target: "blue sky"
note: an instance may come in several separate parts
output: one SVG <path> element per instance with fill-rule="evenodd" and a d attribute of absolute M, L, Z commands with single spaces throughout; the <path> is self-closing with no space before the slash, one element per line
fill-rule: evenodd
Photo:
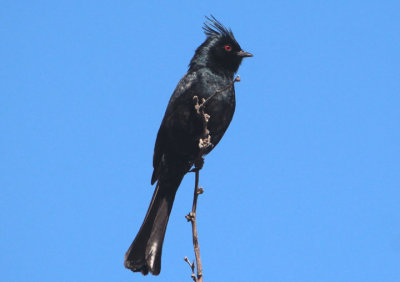
<path fill-rule="evenodd" d="M 199 179 L 206 192 L 199 199 L 198 224 L 205 281 L 400 281 L 400 219 L 399 206 L 400 136 L 399 132 L 400 110 L 400 39 L 399 1 L 177 1 L 165 3 L 130 1 L 2 1 L 0 12 L 0 188 L 0 281 L 190 281 L 190 270 L 183 260 L 184 256 L 194 259 L 191 241 L 191 229 L 184 216 L 191 209 L 194 175 L 187 175 L 178 192 L 170 220 L 164 245 L 161 276 L 145 276 L 123 269 L 123 258 L 145 215 L 153 190 L 150 184 L 153 148 L 157 131 L 170 95 L 185 72 L 195 49 L 205 39 L 201 29 L 205 15 L 212 14 L 232 29 L 241 46 L 256 56 L 245 60 L 239 71 L 242 81 L 236 85 L 237 107 L 231 126 L 218 147 L 207 158 Z"/>

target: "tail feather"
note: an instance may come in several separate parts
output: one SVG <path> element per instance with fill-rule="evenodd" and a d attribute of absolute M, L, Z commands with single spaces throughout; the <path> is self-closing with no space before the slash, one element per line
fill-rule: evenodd
<path fill-rule="evenodd" d="M 154 275 L 159 275 L 161 268 L 161 257 L 163 242 L 169 218 L 177 190 L 187 170 L 180 170 L 180 173 L 170 174 L 162 179 L 159 179 L 144 221 L 136 237 L 125 255 L 125 267 L 135 272 L 140 272 L 144 275 L 146 275 L 150 272 Z"/>

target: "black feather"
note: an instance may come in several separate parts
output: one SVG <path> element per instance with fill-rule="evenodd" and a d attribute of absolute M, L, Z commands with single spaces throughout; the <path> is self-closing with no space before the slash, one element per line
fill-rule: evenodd
<path fill-rule="evenodd" d="M 222 36 L 231 38 L 231 39 L 236 41 L 232 32 L 230 28 L 228 29 L 212 15 L 209 17 L 206 16 L 206 19 L 210 22 L 205 22 L 203 28 L 204 32 L 207 37 L 217 37 Z"/>

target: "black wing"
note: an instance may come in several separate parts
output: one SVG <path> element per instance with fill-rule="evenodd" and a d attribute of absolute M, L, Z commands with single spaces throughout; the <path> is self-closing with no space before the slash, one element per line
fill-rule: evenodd
<path fill-rule="evenodd" d="M 198 76 L 196 72 L 192 72 L 186 74 L 180 81 L 177 86 L 172 95 L 169 102 L 162 122 L 158 132 L 157 137 L 155 144 L 153 159 L 153 166 L 154 170 L 152 175 L 151 184 L 154 184 L 157 180 L 160 174 L 161 169 L 162 169 L 166 151 L 168 150 L 168 140 L 167 124 L 170 119 L 176 115 L 177 111 L 181 111 L 181 106 L 184 105 L 193 104 L 193 99 L 195 86 Z"/>

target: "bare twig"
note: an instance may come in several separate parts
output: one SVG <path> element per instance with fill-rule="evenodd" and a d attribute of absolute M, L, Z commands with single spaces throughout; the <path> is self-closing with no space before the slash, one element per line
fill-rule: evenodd
<path fill-rule="evenodd" d="M 237 75 L 233 81 L 223 88 L 221 89 L 216 90 L 214 94 L 209 97 L 202 103 L 202 107 L 204 107 L 206 103 L 210 100 L 216 95 L 232 87 L 233 87 L 234 83 L 242 81 L 241 80 L 239 75 Z"/>
<path fill-rule="evenodd" d="M 195 265 L 194 260 L 192 264 L 186 256 L 184 259 L 186 263 L 187 262 L 190 267 L 192 271 L 191 278 L 194 279 L 192 280 L 196 282 L 197 280 L 197 278 L 195 274 Z"/>
<path fill-rule="evenodd" d="M 194 168 L 190 171 L 195 172 L 195 184 L 193 200 L 192 210 L 189 214 L 184 217 L 191 222 L 192 227 L 192 231 L 193 243 L 196 261 L 197 275 L 195 275 L 195 267 L 194 260 L 191 264 L 189 260 L 186 256 L 184 259 L 188 264 L 192 271 L 191 278 L 196 282 L 203 282 L 203 276 L 201 259 L 200 254 L 200 250 L 198 238 L 196 216 L 197 204 L 198 196 L 204 192 L 203 188 L 199 186 L 199 172 L 203 166 L 204 162 L 203 156 L 208 148 L 213 145 L 211 142 L 211 136 L 209 131 L 207 127 L 210 116 L 204 112 L 205 104 L 216 95 L 228 89 L 233 86 L 235 82 L 239 82 L 241 77 L 237 76 L 232 82 L 225 87 L 221 89 L 215 91 L 215 93 L 206 99 L 203 98 L 200 104 L 198 96 L 194 96 L 193 99 L 195 104 L 194 106 L 197 113 L 202 121 L 203 129 L 202 133 L 199 139 L 199 148 L 200 150 L 199 155 L 194 164 Z"/>
<path fill-rule="evenodd" d="M 199 170 L 198 168 L 195 172 L 195 185 L 193 201 L 192 210 L 187 216 L 186 214 L 186 219 L 191 222 L 192 227 L 192 231 L 193 243 L 196 261 L 197 271 L 197 276 L 195 276 L 196 280 L 193 281 L 203 282 L 203 278 L 202 267 L 200 252 L 197 229 L 196 215 L 198 195 L 202 194 L 204 192 L 203 188 L 199 187 L 198 188 L 199 178 Z M 194 262 L 191 267 L 192 269 L 192 277 L 193 279 L 194 269 Z"/>

